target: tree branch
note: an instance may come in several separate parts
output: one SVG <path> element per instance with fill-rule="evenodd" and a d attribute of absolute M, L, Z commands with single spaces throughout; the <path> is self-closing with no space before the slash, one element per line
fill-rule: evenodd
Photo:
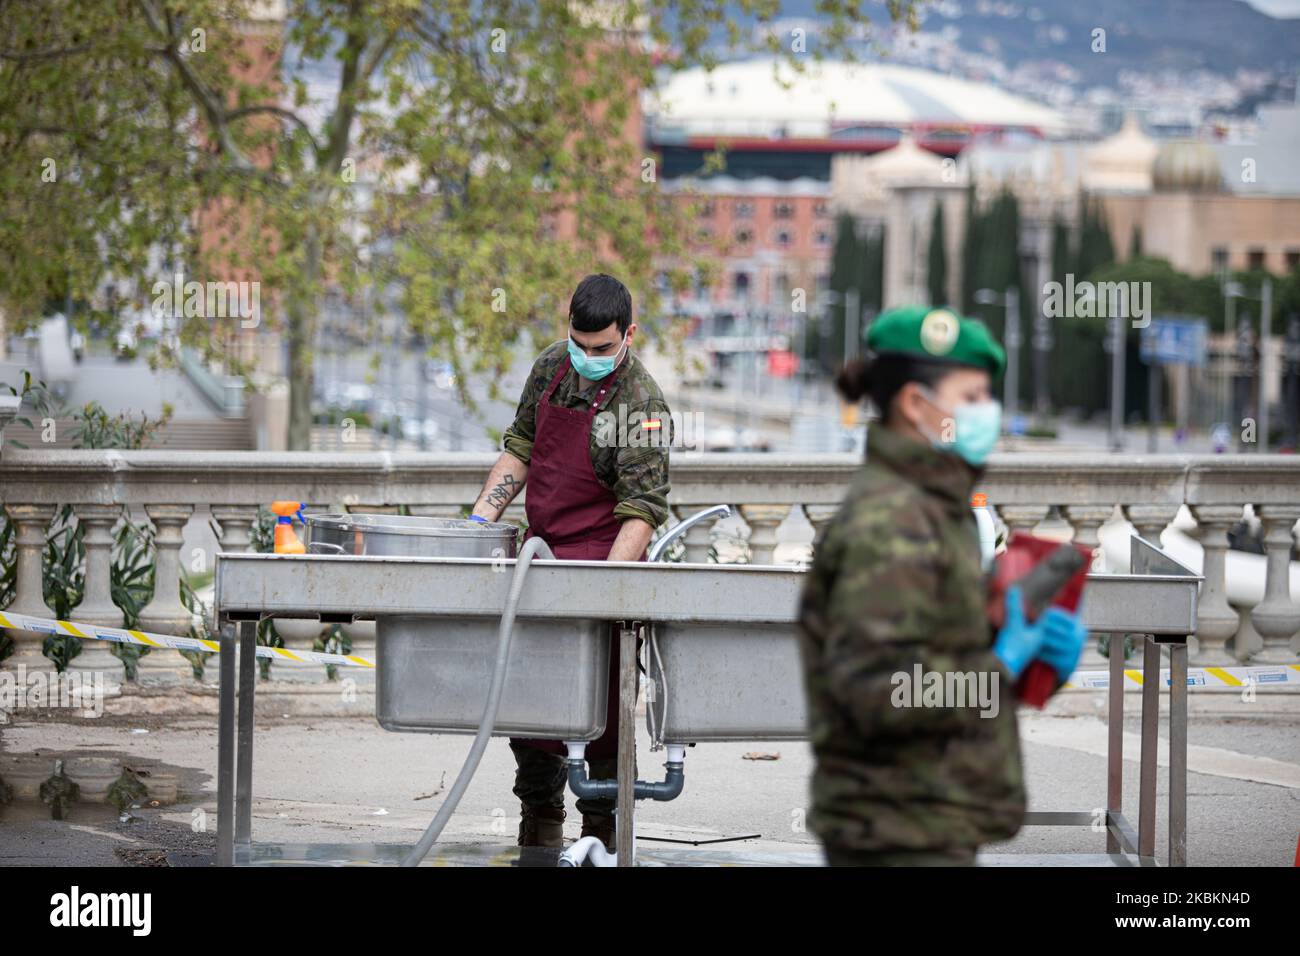
<path fill-rule="evenodd" d="M 313 132 L 307 123 L 293 111 L 273 104 L 258 104 L 235 109 L 227 112 L 226 117 L 227 121 L 231 122 L 250 115 L 259 114 L 271 114 L 293 122 L 309 137 L 312 147 L 318 151 L 321 147 Z"/>
<path fill-rule="evenodd" d="M 193 68 L 179 53 L 178 38 L 162 21 L 149 0 L 135 0 L 153 31 L 162 35 L 167 42 L 162 50 L 163 56 L 177 69 L 182 81 L 196 99 L 204 114 L 222 152 L 228 156 L 231 163 L 242 172 L 252 172 L 256 169 L 235 143 L 231 136 L 224 107 Z"/>
<path fill-rule="evenodd" d="M 28 52 L 20 52 L 8 50 L 0 50 L 0 60 L 15 62 L 28 62 L 46 59 L 54 59 L 86 52 L 92 49 L 90 43 L 74 47 Z"/>

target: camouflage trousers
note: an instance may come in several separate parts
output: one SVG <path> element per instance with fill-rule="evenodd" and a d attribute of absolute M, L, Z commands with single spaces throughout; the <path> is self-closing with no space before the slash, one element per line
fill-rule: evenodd
<path fill-rule="evenodd" d="M 517 767 L 513 792 L 524 805 L 534 808 L 549 807 L 563 810 L 567 778 L 567 762 L 564 757 L 510 741 L 510 745 L 516 761 Z M 615 800 L 606 798 L 594 799 L 580 798 L 576 802 L 576 809 L 585 816 L 598 817 L 613 817 Z M 617 779 L 617 757 L 587 759 L 589 778 L 595 780 Z"/>
<path fill-rule="evenodd" d="M 968 848 L 953 848 L 944 850 L 922 851 L 899 850 L 880 852 L 858 850 L 826 844 L 824 848 L 829 866 L 973 866 L 975 862 L 975 850 Z"/>

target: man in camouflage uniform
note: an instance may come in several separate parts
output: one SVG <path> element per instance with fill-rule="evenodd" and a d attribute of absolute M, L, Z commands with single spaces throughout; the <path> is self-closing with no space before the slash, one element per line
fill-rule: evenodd
<path fill-rule="evenodd" d="M 843 505 L 819 536 L 802 598 L 798 628 L 816 767 L 811 783 L 810 828 L 821 838 L 831 865 L 912 864 L 971 864 L 979 844 L 1009 838 L 1021 827 L 1025 798 L 1011 678 L 994 651 L 976 527 L 970 505 L 972 488 L 983 470 L 950 451 L 874 422 L 869 429 L 865 465 L 855 476 Z M 874 322 L 867 345 L 889 362 L 890 355 L 962 363 L 997 374 L 1002 368 L 1001 348 L 944 309 L 888 312 Z M 896 706 L 896 674 L 913 674 L 918 663 L 923 672 L 998 674 L 1001 703 L 994 717 L 973 706 Z M 932 311 L 943 311 L 921 336 L 921 324 Z"/>
<path fill-rule="evenodd" d="M 543 537 L 559 559 L 643 560 L 653 531 L 667 520 L 672 421 L 658 384 L 629 348 L 635 328 L 630 293 L 614 277 L 595 274 L 582 280 L 571 301 L 569 338 L 549 345 L 535 361 L 521 395 L 514 421 L 504 435 L 504 451 L 489 476 L 472 515 L 494 521 L 528 481 L 528 532 Z M 510 739 L 517 764 L 514 792 L 521 802 L 520 845 L 561 846 L 567 771 L 561 741 Z M 616 779 L 619 690 L 617 640 L 612 647 L 606 733 L 587 748 L 590 778 Z M 583 819 L 582 836 L 597 835 L 612 850 L 614 840 L 613 799 L 578 799 Z"/>

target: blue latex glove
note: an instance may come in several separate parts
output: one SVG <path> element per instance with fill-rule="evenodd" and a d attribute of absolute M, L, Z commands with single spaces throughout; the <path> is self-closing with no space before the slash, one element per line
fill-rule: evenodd
<path fill-rule="evenodd" d="M 1043 643 L 1043 631 L 1038 625 L 1026 623 L 1020 587 L 1012 585 L 1005 594 L 1006 611 L 1004 624 L 997 634 L 993 648 L 995 654 L 1007 668 L 1013 680 L 1018 679 L 1022 672 L 1040 651 Z"/>
<path fill-rule="evenodd" d="M 471 514 L 468 520 L 476 521 L 483 523 L 489 523 L 487 519 L 481 516 Z"/>
<path fill-rule="evenodd" d="M 1087 639 L 1088 632 L 1077 615 L 1057 607 L 1050 607 L 1039 619 L 1036 624 L 1043 634 L 1042 646 L 1037 657 L 1049 664 L 1056 672 L 1062 681 L 1068 680 L 1076 667 Z"/>

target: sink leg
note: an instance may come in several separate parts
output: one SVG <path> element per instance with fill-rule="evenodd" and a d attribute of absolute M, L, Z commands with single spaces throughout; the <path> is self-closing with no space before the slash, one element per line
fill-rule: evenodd
<path fill-rule="evenodd" d="M 1179 642 L 1170 645 L 1170 670 L 1169 763 L 1169 866 L 1187 866 L 1186 828 L 1187 776 L 1187 669 L 1187 644 Z"/>
<path fill-rule="evenodd" d="M 1125 663 L 1123 653 L 1124 633 L 1110 633 L 1109 638 L 1108 736 L 1107 761 L 1108 765 L 1107 786 L 1107 822 L 1106 853 L 1111 854 L 1120 853 L 1121 847 L 1110 822 L 1123 813 L 1123 785 L 1124 675 Z"/>
<path fill-rule="evenodd" d="M 617 866 L 633 866 L 633 832 L 636 730 L 635 713 L 637 690 L 636 627 L 624 624 L 619 627 L 620 716 L 618 742 L 617 780 L 618 786 L 616 828 Z"/>
<path fill-rule="evenodd" d="M 218 656 L 219 676 L 218 755 L 217 840 L 217 866 L 233 866 L 234 822 L 235 731 L 235 624 L 225 624 L 220 629 L 219 636 L 220 652 Z"/>
<path fill-rule="evenodd" d="M 1139 838 L 1138 853 L 1140 858 L 1147 859 L 1154 857 L 1159 707 L 1160 685 L 1159 681 L 1162 647 L 1149 635 L 1144 638 L 1143 661 L 1143 684 L 1141 694 L 1141 744 L 1139 774 Z"/>
<path fill-rule="evenodd" d="M 245 621 L 240 623 L 239 674 L 239 696 L 235 837 L 236 843 L 251 844 L 251 820 L 255 686 L 256 682 L 256 621 Z"/>

